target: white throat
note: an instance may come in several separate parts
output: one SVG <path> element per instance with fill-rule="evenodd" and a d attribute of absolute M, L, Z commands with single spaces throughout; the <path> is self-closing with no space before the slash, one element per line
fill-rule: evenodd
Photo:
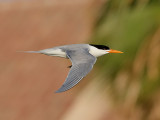
<path fill-rule="evenodd" d="M 110 52 L 106 52 L 108 51 L 106 50 L 99 49 L 93 46 L 89 46 L 89 53 L 96 57 L 98 57 L 106 54 Z"/>

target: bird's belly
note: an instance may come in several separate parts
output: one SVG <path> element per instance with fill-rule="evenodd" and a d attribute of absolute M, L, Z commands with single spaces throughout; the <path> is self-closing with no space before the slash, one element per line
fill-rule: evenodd
<path fill-rule="evenodd" d="M 55 56 L 60 57 L 67 58 L 65 54 L 55 54 L 53 55 L 49 55 L 51 56 Z"/>
<path fill-rule="evenodd" d="M 60 57 L 67 58 L 67 56 L 65 52 L 60 49 L 47 49 L 45 50 L 44 50 L 43 54 L 45 54 L 51 56 L 55 56 Z"/>
<path fill-rule="evenodd" d="M 55 51 L 57 52 L 49 55 L 51 56 L 55 56 L 60 57 L 67 58 L 67 56 L 65 52 L 59 51 Z"/>

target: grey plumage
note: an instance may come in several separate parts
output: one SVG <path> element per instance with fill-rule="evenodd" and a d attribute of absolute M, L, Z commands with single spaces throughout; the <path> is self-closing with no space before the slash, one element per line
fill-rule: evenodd
<path fill-rule="evenodd" d="M 74 44 L 70 45 L 67 45 L 50 48 L 38 51 L 25 51 L 23 52 L 30 53 L 39 53 L 51 56 L 56 56 L 70 59 L 72 63 L 72 65 L 68 75 L 65 81 L 61 87 L 56 91 L 56 93 L 63 92 L 67 90 L 72 88 L 73 87 L 84 77 L 92 70 L 93 66 L 95 63 L 97 59 L 97 57 L 101 56 L 110 52 L 114 53 L 116 52 L 121 53 L 123 52 L 112 50 L 110 50 L 109 47 L 103 45 L 99 45 L 81 44 Z"/>
<path fill-rule="evenodd" d="M 59 90 L 56 91 L 56 93 L 63 92 L 73 87 L 74 86 L 84 77 L 92 70 L 93 66 L 94 65 L 96 61 L 96 57 L 95 57 L 89 53 L 87 49 L 81 49 L 80 51 L 74 50 L 67 50 L 66 53 L 68 57 L 71 61 L 72 62 L 72 66 L 66 79 L 64 83 Z"/>

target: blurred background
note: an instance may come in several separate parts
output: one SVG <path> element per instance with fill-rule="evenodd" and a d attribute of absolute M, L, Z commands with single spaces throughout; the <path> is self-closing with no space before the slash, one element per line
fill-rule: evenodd
<path fill-rule="evenodd" d="M 0 76 L 0 120 L 160 120 L 160 0 L 60 0 L 0 0 Z M 63 83 L 70 69 L 66 67 L 72 64 L 68 60 L 56 57 L 51 57 L 39 54 L 30 54 L 15 52 L 20 51 L 38 50 L 66 44 L 78 44 L 80 43 L 87 43 L 108 45 L 113 49 L 119 50 L 125 52 L 122 54 L 108 54 L 99 58 L 93 69 L 77 86 L 66 92 L 56 94 L 54 93 Z"/>

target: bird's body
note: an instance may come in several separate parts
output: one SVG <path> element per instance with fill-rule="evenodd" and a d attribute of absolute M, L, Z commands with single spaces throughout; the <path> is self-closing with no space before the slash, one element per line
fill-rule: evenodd
<path fill-rule="evenodd" d="M 106 51 L 99 49 L 98 49 L 95 47 L 88 44 L 71 44 L 73 45 L 68 45 L 60 46 L 52 48 L 42 50 L 38 51 L 29 51 L 27 52 L 34 53 L 40 53 L 45 54 L 50 56 L 54 56 L 68 58 L 66 54 L 66 51 L 70 51 L 68 50 L 73 51 L 82 50 L 82 49 L 87 51 L 92 55 L 96 57 L 102 56 L 102 55 L 106 54 Z"/>
<path fill-rule="evenodd" d="M 102 45 L 83 44 L 82 44 L 71 44 L 73 45 L 68 45 L 60 46 L 52 48 L 42 50 L 38 51 L 26 51 L 29 53 L 39 53 L 51 56 L 56 56 L 70 59 L 72 63 L 72 65 L 68 75 L 64 83 L 59 90 L 55 91 L 58 93 L 59 92 L 63 92 L 73 87 L 74 86 L 84 77 L 92 70 L 94 64 L 95 64 L 97 57 L 101 56 L 108 53 L 122 53 L 122 52 L 110 49 L 109 47 Z"/>

